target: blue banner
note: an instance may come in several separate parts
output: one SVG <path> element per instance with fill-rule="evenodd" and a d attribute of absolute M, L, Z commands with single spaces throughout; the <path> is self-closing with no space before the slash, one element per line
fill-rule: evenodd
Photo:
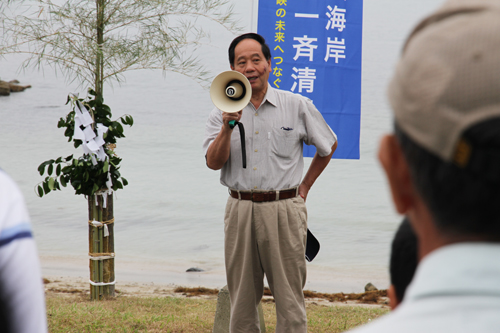
<path fill-rule="evenodd" d="M 298 93 L 312 100 L 329 125 L 338 136 L 339 144 L 334 158 L 359 159 L 361 92 L 362 28 L 362 0 L 260 0 L 258 11 L 258 33 L 264 37 L 271 50 L 272 72 L 268 81 L 273 87 Z M 304 157 L 314 157 L 315 147 L 304 145 Z"/>

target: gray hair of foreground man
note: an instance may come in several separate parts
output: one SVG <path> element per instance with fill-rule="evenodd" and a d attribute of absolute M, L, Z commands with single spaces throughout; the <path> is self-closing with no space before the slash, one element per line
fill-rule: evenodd
<path fill-rule="evenodd" d="M 389 88 L 389 99 L 395 114 L 395 133 L 411 174 L 412 183 L 431 213 L 437 229 L 451 241 L 473 240 L 500 241 L 500 1 L 483 0 L 471 1 L 449 1 L 440 11 L 422 21 L 413 32 L 405 45 L 401 59 Z"/>

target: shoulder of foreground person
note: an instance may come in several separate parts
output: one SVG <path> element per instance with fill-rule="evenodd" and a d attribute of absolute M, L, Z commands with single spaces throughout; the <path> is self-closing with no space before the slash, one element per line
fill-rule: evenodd
<path fill-rule="evenodd" d="M 417 299 L 409 302 L 405 300 L 392 312 L 369 323 L 349 331 L 349 333 L 431 333 L 454 332 L 468 332 L 473 333 L 477 332 L 488 333 L 498 332 L 500 325 L 500 298 L 495 295 L 486 295 L 462 294 L 458 293 L 438 296 L 422 295 Z"/>
<path fill-rule="evenodd" d="M 16 333 L 20 332 L 41 333 L 47 332 L 47 328 L 45 304 L 44 289 L 42 281 L 41 270 L 36 245 L 32 236 L 31 225 L 24 197 L 14 181 L 4 172 L 0 170 L 0 308 L 2 312 L 0 320 L 0 332 L 11 332 Z"/>

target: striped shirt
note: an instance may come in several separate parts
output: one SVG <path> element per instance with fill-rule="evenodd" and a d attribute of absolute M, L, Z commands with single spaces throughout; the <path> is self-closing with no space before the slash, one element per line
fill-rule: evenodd
<path fill-rule="evenodd" d="M 231 144 L 230 157 L 221 170 L 221 183 L 229 188 L 237 190 L 280 190 L 299 186 L 303 173 L 303 143 L 315 146 L 320 156 L 328 156 L 337 138 L 322 116 L 310 100 L 298 94 L 275 89 L 269 85 L 266 95 L 258 110 L 250 103 L 244 108 L 240 122 L 244 125 L 247 157 L 247 168 L 242 168 L 241 146 L 239 128 L 235 127 L 231 136 Z M 221 110 L 214 108 L 210 114 L 207 122 L 203 148 L 205 156 L 211 143 L 215 140 L 223 125 L 222 114 Z"/>

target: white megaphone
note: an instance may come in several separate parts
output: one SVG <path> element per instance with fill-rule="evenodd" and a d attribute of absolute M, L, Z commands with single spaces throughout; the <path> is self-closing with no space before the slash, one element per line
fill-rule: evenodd
<path fill-rule="evenodd" d="M 235 71 L 226 71 L 217 75 L 213 81 L 210 88 L 210 96 L 215 106 L 224 112 L 233 113 L 242 110 L 249 102 L 251 98 L 252 92 L 251 84 L 245 76 L 239 72 Z"/>
<path fill-rule="evenodd" d="M 214 105 L 223 112 L 231 113 L 238 112 L 244 108 L 250 101 L 252 93 L 251 84 L 245 76 L 239 72 L 235 71 L 226 71 L 217 75 L 212 82 L 210 89 L 210 96 Z M 245 134 L 243 124 L 233 120 L 228 123 L 231 129 L 238 125 L 240 133 L 242 154 L 242 164 L 243 168 L 246 168 L 246 159 Z"/>

